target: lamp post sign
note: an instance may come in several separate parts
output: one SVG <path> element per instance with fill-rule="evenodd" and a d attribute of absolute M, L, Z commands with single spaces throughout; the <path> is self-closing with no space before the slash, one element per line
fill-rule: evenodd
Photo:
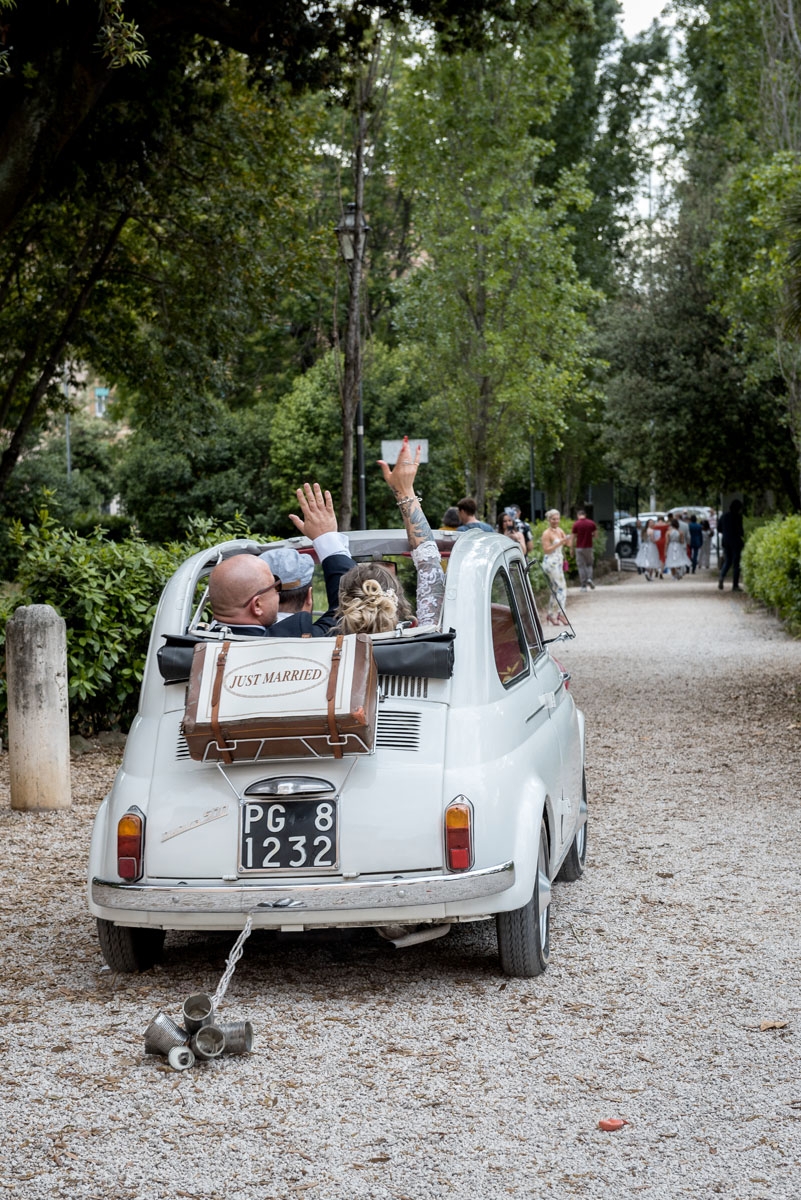
<path fill-rule="evenodd" d="M 403 442 L 402 440 L 381 440 L 381 458 L 392 466 L 397 462 Z M 419 445 L 421 449 L 420 464 L 427 463 L 429 459 L 429 447 L 427 438 L 414 438 L 409 435 L 408 442 L 413 459 Z"/>

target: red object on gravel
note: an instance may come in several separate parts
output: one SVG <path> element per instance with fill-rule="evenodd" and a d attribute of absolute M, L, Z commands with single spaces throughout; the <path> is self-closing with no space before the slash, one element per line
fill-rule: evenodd
<path fill-rule="evenodd" d="M 606 1118 L 608 1119 L 603 1119 L 598 1122 L 598 1129 L 605 1131 L 618 1131 L 629 1123 L 627 1120 L 618 1118 Z"/>

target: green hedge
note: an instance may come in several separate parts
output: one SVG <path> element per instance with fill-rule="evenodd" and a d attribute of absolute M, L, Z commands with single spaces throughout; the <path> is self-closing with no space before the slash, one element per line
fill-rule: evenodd
<path fill-rule="evenodd" d="M 796 634 L 801 632 L 801 514 L 787 517 L 778 517 L 754 530 L 745 545 L 742 561 L 744 580 L 751 596 L 775 610 Z"/>
<path fill-rule="evenodd" d="M 157 547 L 134 537 L 114 542 L 100 526 L 85 535 L 59 525 L 44 508 L 27 529 L 17 523 L 9 535 L 20 557 L 15 583 L 0 598 L 0 640 L 4 645 L 6 623 L 18 605 L 36 603 L 51 604 L 66 621 L 71 724 L 74 731 L 91 734 L 105 728 L 127 728 L 134 717 L 153 618 L 162 589 L 181 562 L 196 551 L 234 537 L 250 536 L 240 518 L 219 527 L 206 518 L 192 522 L 185 539 Z M 0 679 L 0 722 L 5 723 L 6 709 L 5 672 Z"/>

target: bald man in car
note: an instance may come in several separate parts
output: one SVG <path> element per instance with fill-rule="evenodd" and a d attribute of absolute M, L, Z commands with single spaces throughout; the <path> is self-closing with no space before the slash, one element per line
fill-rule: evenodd
<path fill-rule="evenodd" d="M 296 492 L 303 516 L 289 515 L 300 533 L 310 538 L 323 569 L 329 608 L 315 623 L 309 611 L 300 611 L 277 622 L 280 590 L 285 586 L 290 589 L 300 586 L 300 580 L 280 580 L 275 577 L 267 562 L 260 556 L 248 553 L 238 554 L 224 560 L 213 568 L 209 578 L 209 599 L 213 612 L 214 628 L 228 630 L 232 633 L 252 637 L 274 637 L 327 636 L 333 627 L 339 600 L 339 582 L 343 575 L 356 565 L 347 552 L 346 540 L 337 530 L 337 522 L 330 493 L 322 491 L 317 483 L 311 486 L 307 483 Z"/>

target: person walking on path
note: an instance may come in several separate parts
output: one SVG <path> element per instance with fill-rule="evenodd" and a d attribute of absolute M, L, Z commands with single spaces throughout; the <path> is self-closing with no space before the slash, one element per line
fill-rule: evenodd
<path fill-rule="evenodd" d="M 594 558 L 593 543 L 599 528 L 591 519 L 587 518 L 585 510 L 581 508 L 577 510 L 577 516 L 572 529 L 572 539 L 578 568 L 581 591 L 594 590 L 593 571 Z"/>
<path fill-rule="evenodd" d="M 659 577 L 661 564 L 658 550 L 654 541 L 652 522 L 649 518 L 640 532 L 640 544 L 635 561 L 638 568 L 644 572 L 647 582 Z"/>
<path fill-rule="evenodd" d="M 697 516 L 693 514 L 690 519 L 688 526 L 689 534 L 689 541 L 691 568 L 692 573 L 695 574 L 698 564 L 699 554 L 703 545 L 703 533 L 701 525 L 698 521 Z"/>
<path fill-rule="evenodd" d="M 670 525 L 666 517 L 661 516 L 652 523 L 652 527 L 653 539 L 656 546 L 660 560 L 660 574 L 664 572 L 667 548 L 667 535 L 670 529 Z"/>
<path fill-rule="evenodd" d="M 562 612 L 566 603 L 566 594 L 563 547 L 569 544 L 571 539 L 560 527 L 560 514 L 558 510 L 552 509 L 545 514 L 548 524 L 541 537 L 543 553 L 542 567 L 549 581 L 551 593 L 549 599 L 547 617 L 549 623 L 555 625 L 568 623 Z"/>
<path fill-rule="evenodd" d="M 710 569 L 711 546 L 712 540 L 712 531 L 710 523 L 707 518 L 700 522 L 703 539 L 698 559 L 698 566 L 705 569 Z"/>
<path fill-rule="evenodd" d="M 741 500 L 735 499 L 730 504 L 729 511 L 720 518 L 719 529 L 723 547 L 724 557 L 719 576 L 718 589 L 723 590 L 725 577 L 730 567 L 732 568 L 732 591 L 739 591 L 740 559 L 744 542 L 744 536 L 742 510 L 743 506 Z"/>
<path fill-rule="evenodd" d="M 667 537 L 667 547 L 665 565 L 670 572 L 673 578 L 682 578 L 688 567 L 684 533 L 681 529 L 678 518 L 672 517 Z"/>

